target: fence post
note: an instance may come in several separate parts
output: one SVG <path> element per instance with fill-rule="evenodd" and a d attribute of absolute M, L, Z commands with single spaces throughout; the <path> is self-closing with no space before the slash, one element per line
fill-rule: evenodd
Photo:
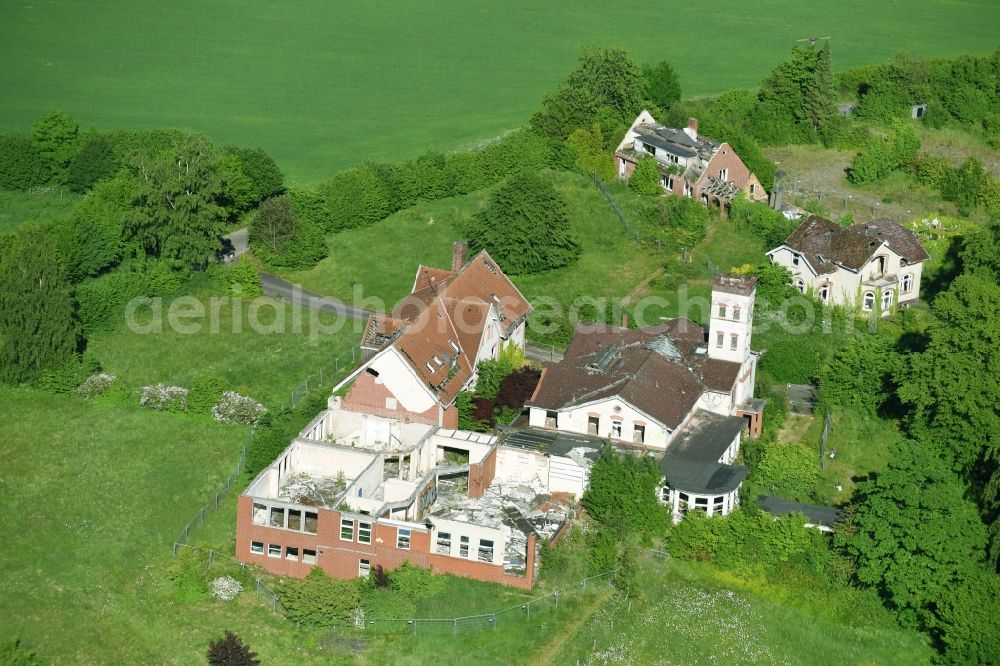
<path fill-rule="evenodd" d="M 214 559 L 214 550 L 210 549 L 209 552 L 209 567 L 211 567 L 213 563 Z"/>
<path fill-rule="evenodd" d="M 530 602 L 529 602 L 525 604 L 526 614 L 526 620 L 530 620 Z"/>
<path fill-rule="evenodd" d="M 491 617 L 491 622 L 494 632 L 496 628 L 497 623 L 496 616 L 494 613 Z"/>
<path fill-rule="evenodd" d="M 456 618 L 454 619 L 453 620 L 453 635 L 457 635 L 457 618 Z"/>
<path fill-rule="evenodd" d="M 173 547 L 173 556 L 176 557 L 178 547 L 178 543 L 176 542 L 174 542 Z"/>
<path fill-rule="evenodd" d="M 557 609 L 559 605 L 560 592 L 557 590 L 554 594 L 555 600 L 555 605 Z"/>
<path fill-rule="evenodd" d="M 322 366 L 319 370 L 319 381 L 321 385 L 323 382 L 323 369 Z"/>

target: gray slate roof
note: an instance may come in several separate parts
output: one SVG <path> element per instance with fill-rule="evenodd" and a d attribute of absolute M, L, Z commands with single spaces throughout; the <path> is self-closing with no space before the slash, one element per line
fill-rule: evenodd
<path fill-rule="evenodd" d="M 679 434 L 668 450 L 667 456 L 682 457 L 693 462 L 718 463 L 721 457 L 746 425 L 745 419 L 737 416 L 724 416 L 702 410 L 698 410 L 684 429 Z"/>
<path fill-rule="evenodd" d="M 703 495 L 719 495 L 734 491 L 747 475 L 747 468 L 720 464 L 707 464 L 668 454 L 661 459 L 660 466 L 670 487 L 679 491 Z"/>

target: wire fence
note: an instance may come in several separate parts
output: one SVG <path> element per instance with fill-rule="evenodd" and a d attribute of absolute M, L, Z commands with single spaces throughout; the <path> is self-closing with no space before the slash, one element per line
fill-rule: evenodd
<path fill-rule="evenodd" d="M 294 408 L 298 401 L 309 392 L 310 386 L 313 388 L 324 385 L 324 381 L 329 381 L 333 378 L 339 378 L 344 371 L 353 369 L 360 356 L 359 350 L 352 346 L 350 362 L 345 358 L 336 357 L 328 366 L 319 368 L 315 373 L 309 375 L 298 385 L 291 390 L 287 406 Z"/>
<path fill-rule="evenodd" d="M 192 520 L 186 524 L 177 540 L 178 543 L 186 544 L 189 540 L 192 532 L 204 523 L 206 515 L 211 511 L 219 507 L 223 497 L 232 487 L 242 473 L 248 449 L 253 440 L 255 429 L 251 429 L 243 445 L 238 459 L 223 485 L 214 493 L 214 497 L 201 508 Z"/>
<path fill-rule="evenodd" d="M 509 625 L 524 624 L 556 610 L 568 599 L 609 589 L 615 572 L 608 571 L 588 578 L 543 596 L 492 612 L 449 618 L 381 618 L 358 616 L 355 626 L 366 633 L 379 635 L 392 634 L 414 634 L 432 632 L 456 635 L 464 633 L 493 630 Z"/>
<path fill-rule="evenodd" d="M 595 172 L 591 174 L 595 187 L 601 192 L 608 203 L 612 211 L 616 216 L 620 222 L 626 234 L 638 243 L 641 241 L 641 237 L 629 221 L 621 206 Z"/>
<path fill-rule="evenodd" d="M 177 557 L 182 550 L 201 554 L 205 559 L 205 567 L 206 571 L 224 563 L 229 568 L 238 568 L 246 582 L 252 582 L 255 595 L 259 599 L 274 612 L 286 612 L 278 596 L 267 584 L 265 580 L 259 575 L 259 569 L 255 567 L 242 562 L 232 556 L 213 549 L 209 549 L 178 542 L 174 542 L 173 547 L 173 556 Z"/>
<path fill-rule="evenodd" d="M 256 429 L 252 429 L 244 443 L 237 461 L 223 484 L 217 489 L 212 498 L 198 510 L 193 519 L 186 524 L 177 539 L 176 543 L 187 544 L 194 530 L 204 524 L 207 515 L 213 510 L 218 508 L 227 492 L 232 488 L 244 470 L 248 449 L 251 445 L 255 435 Z M 351 365 L 347 365 L 346 356 L 343 360 L 338 356 L 327 368 L 320 367 L 317 372 L 310 375 L 297 386 L 291 390 L 289 402 L 283 407 L 294 408 L 297 402 L 313 388 L 324 385 L 324 379 L 328 381 L 335 377 L 339 377 L 342 370 L 353 368 L 355 362 L 358 355 L 353 345 L 351 351 Z"/>

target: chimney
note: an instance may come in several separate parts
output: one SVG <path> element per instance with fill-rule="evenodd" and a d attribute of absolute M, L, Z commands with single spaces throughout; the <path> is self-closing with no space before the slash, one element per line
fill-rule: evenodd
<path fill-rule="evenodd" d="M 697 137 L 699 122 L 696 118 L 689 118 L 687 122 L 687 126 L 684 130 L 687 135 L 692 139 L 696 139 Z"/>
<path fill-rule="evenodd" d="M 467 259 L 468 245 L 467 241 L 458 241 L 453 244 L 452 263 L 451 271 L 458 274 L 465 265 Z"/>

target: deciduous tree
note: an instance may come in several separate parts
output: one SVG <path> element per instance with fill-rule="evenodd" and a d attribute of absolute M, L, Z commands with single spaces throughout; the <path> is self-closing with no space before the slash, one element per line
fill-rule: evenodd
<path fill-rule="evenodd" d="M 224 209 L 217 203 L 223 192 L 223 185 L 209 141 L 197 135 L 188 135 L 180 143 L 151 159 L 140 158 L 138 166 L 140 184 L 134 207 L 125 218 L 127 234 L 150 256 L 179 259 L 189 265 L 205 264 L 220 247 L 219 237 L 223 231 Z"/>
<path fill-rule="evenodd" d="M 934 626 L 935 603 L 975 573 L 983 553 L 985 530 L 974 505 L 966 499 L 963 484 L 931 447 L 919 442 L 909 441 L 894 447 L 887 468 L 857 486 L 855 506 L 846 530 L 837 537 L 838 542 L 857 562 L 857 577 L 861 583 L 878 590 L 890 607 L 898 611 L 902 620 L 909 625 Z"/>
<path fill-rule="evenodd" d="M 78 149 L 77 143 L 79 132 L 78 124 L 71 117 L 59 110 L 54 110 L 37 119 L 33 125 L 32 139 L 35 149 L 47 167 L 51 176 L 58 178 L 62 177 L 68 165 Z"/>
<path fill-rule="evenodd" d="M 644 91 L 646 98 L 661 110 L 665 111 L 675 104 L 681 97 L 681 90 L 679 81 L 673 68 L 668 61 L 662 61 L 656 64 L 643 67 Z"/>
<path fill-rule="evenodd" d="M 485 208 L 478 212 L 466 226 L 466 237 L 470 239 L 470 250 L 474 253 L 486 249 L 505 272 L 512 274 L 536 273 L 570 264 L 579 257 L 580 247 L 570 227 L 565 201 L 548 180 L 536 173 L 525 172 L 517 176 L 494 192 Z"/>
<path fill-rule="evenodd" d="M 563 140 L 576 129 L 589 126 L 595 121 L 599 110 L 606 108 L 613 110 L 614 115 L 620 122 L 630 122 L 641 109 L 645 87 L 642 71 L 627 52 L 621 49 L 588 50 L 581 56 L 578 66 L 569 75 L 559 90 L 546 96 L 542 109 L 533 116 L 531 122 L 532 128 L 539 133 L 552 139 Z"/>

